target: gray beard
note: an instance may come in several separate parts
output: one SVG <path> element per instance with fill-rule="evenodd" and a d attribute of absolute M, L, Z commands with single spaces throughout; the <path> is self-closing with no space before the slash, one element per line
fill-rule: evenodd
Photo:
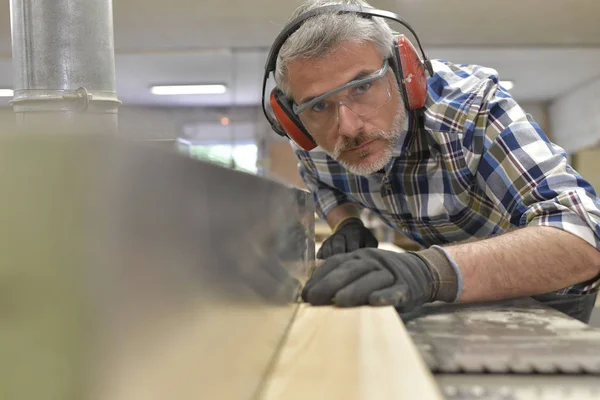
<path fill-rule="evenodd" d="M 345 138 L 343 142 L 335 146 L 334 150 L 329 155 L 336 160 L 346 169 L 353 174 L 363 176 L 368 176 L 384 168 L 389 162 L 400 137 L 402 125 L 406 117 L 406 112 L 403 105 L 401 104 L 395 116 L 391 129 L 387 131 L 377 131 L 365 132 L 354 138 Z M 383 140 L 386 144 L 380 157 L 376 159 L 366 162 L 350 163 L 340 159 L 339 158 L 342 152 L 359 146 L 362 144 L 373 140 Z M 361 159 L 369 156 L 369 152 L 365 152 L 358 155 Z"/>

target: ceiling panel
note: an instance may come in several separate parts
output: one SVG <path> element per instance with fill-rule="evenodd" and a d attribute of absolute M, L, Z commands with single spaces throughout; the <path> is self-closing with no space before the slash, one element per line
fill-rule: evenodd
<path fill-rule="evenodd" d="M 413 25 L 425 43 L 432 45 L 448 45 L 452 46 L 475 45 L 513 45 L 517 46 L 550 45 L 577 45 L 600 46 L 600 24 L 597 19 L 600 12 L 600 0 L 507 0 L 496 2 L 485 0 L 398 0 L 397 12 Z"/>
<path fill-rule="evenodd" d="M 573 45 L 600 46 L 600 25 L 597 18 L 600 13 L 600 0 L 506 0 L 499 2 L 484 0 L 372 0 L 372 5 L 398 12 L 415 27 L 426 44 L 433 45 L 461 46 L 466 45 L 523 45 L 564 46 Z M 116 51 L 120 53 L 174 49 L 189 49 L 227 47 L 241 47 L 248 48 L 268 46 L 300 1 L 242 0 L 113 0 Z M 9 1 L 1 1 L 0 6 L 0 55 L 10 56 L 10 44 Z"/>
<path fill-rule="evenodd" d="M 266 55 L 265 51 L 246 51 L 226 54 L 219 53 L 136 55 L 117 55 L 117 81 L 120 98 L 126 103 L 151 105 L 210 105 L 223 106 L 259 104 L 262 74 Z M 515 81 L 515 88 L 510 92 L 521 101 L 547 101 L 592 79 L 600 79 L 600 49 L 494 48 L 496 49 L 471 48 L 428 47 L 427 54 L 432 58 L 441 58 L 457 63 L 472 63 L 490 67 L 497 70 L 501 79 Z M 229 94 L 210 96 L 152 96 L 148 89 L 151 84 L 158 83 L 172 84 L 183 83 L 225 82 L 232 89 Z"/>
<path fill-rule="evenodd" d="M 116 55 L 118 97 L 126 104 L 135 105 L 177 106 L 242 106 L 259 104 L 262 78 L 266 51 L 262 50 L 244 51 L 224 51 L 147 53 Z M 600 49 L 506 48 L 474 48 L 426 47 L 429 58 L 439 58 L 458 63 L 472 63 L 491 67 L 497 70 L 501 79 L 515 81 L 515 87 L 511 92 L 519 101 L 548 101 L 594 79 L 600 79 Z M 169 96 L 155 96 L 150 93 L 150 86 L 157 84 L 184 84 L 189 83 L 225 83 L 229 89 L 228 93 L 221 95 Z M 0 87 L 11 87 L 12 66 L 10 60 L 0 58 Z M 0 99 L 0 105 L 8 105 L 8 99 Z"/>
<path fill-rule="evenodd" d="M 150 86 L 155 85 L 202 84 L 217 83 L 232 87 L 232 69 L 231 56 L 229 52 L 208 52 L 206 53 L 181 53 L 120 55 L 116 58 L 117 78 L 117 88 L 119 97 L 124 103 L 137 104 L 158 104 L 162 102 L 166 102 L 172 105 L 181 105 L 190 102 L 200 105 L 208 102 L 214 104 L 228 104 L 232 102 L 231 90 L 225 94 L 210 96 L 155 96 L 150 93 Z"/>
<path fill-rule="evenodd" d="M 271 1 L 267 0 L 114 0 L 115 38 L 118 94 L 125 104 L 169 106 L 214 106 L 251 105 L 259 103 L 261 77 L 267 48 L 300 0 Z M 430 56 L 447 59 L 460 63 L 476 63 L 496 68 L 503 79 L 515 80 L 516 85 L 512 93 L 520 100 L 547 101 L 599 74 L 600 61 L 600 0 L 506 0 L 501 3 L 477 0 L 373 0 L 372 4 L 381 8 L 394 10 L 407 19 L 418 31 Z M 212 96 L 153 96 L 148 92 L 151 84 L 201 83 L 224 82 L 232 89 L 227 94 Z M 0 2 L 0 87 L 11 87 L 9 1 Z M 9 104 L 7 99 L 0 99 L 0 106 Z"/>
<path fill-rule="evenodd" d="M 600 13 L 600 0 L 505 0 L 501 2 L 493 2 L 486 0 L 380 0 L 370 2 L 375 6 L 397 12 L 413 25 L 425 43 L 432 45 L 577 45 L 600 46 L 600 25 L 597 18 Z M 117 51 L 124 52 L 136 49 L 218 47 L 268 47 L 300 1 L 295 0 L 274 1 L 266 0 L 247 1 L 243 0 L 173 0 L 168 2 L 152 0 L 119 0 L 115 5 L 115 34 Z"/>
<path fill-rule="evenodd" d="M 240 106 L 257 104 L 260 95 L 262 72 L 266 55 L 264 51 L 208 51 L 200 52 L 116 55 L 117 87 L 120 99 L 125 103 L 143 105 L 196 106 L 200 105 L 221 106 Z M 154 85 L 166 84 L 170 85 L 183 84 L 227 84 L 228 93 L 216 95 L 160 96 L 151 95 L 150 87 Z"/>

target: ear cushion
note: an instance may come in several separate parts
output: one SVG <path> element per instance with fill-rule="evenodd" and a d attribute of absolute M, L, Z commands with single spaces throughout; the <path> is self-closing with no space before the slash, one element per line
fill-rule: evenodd
<path fill-rule="evenodd" d="M 270 98 L 270 104 L 274 113 L 275 117 L 281 126 L 286 135 L 302 148 L 308 151 L 314 149 L 317 145 L 300 120 L 293 111 L 291 103 L 283 93 L 279 89 L 275 88 L 271 93 Z"/>
<path fill-rule="evenodd" d="M 418 54 L 415 48 L 405 35 L 401 34 L 398 38 L 398 47 L 403 75 L 404 88 L 408 102 L 408 109 L 415 110 L 422 108 L 425 104 L 427 93 L 427 78 L 424 66 L 420 59 Z"/>

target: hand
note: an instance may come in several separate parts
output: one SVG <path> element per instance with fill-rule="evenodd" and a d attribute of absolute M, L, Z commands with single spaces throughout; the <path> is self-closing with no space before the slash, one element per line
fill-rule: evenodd
<path fill-rule="evenodd" d="M 368 228 L 367 229 L 359 218 L 349 218 L 341 223 L 336 229 L 333 234 L 324 241 L 317 254 L 317 258 L 321 259 L 325 259 L 336 254 L 347 253 L 365 247 L 378 247 L 378 241 Z"/>
<path fill-rule="evenodd" d="M 431 248 L 418 252 L 399 253 L 375 249 L 362 249 L 346 254 L 341 254 L 328 258 L 307 282 L 302 292 L 303 300 L 313 305 L 326 305 L 334 303 L 341 307 L 350 307 L 363 305 L 386 306 L 390 305 L 396 307 L 401 312 L 408 312 L 428 302 L 439 300 L 450 302 L 454 301 L 458 289 L 457 276 L 450 262 L 441 250 Z"/>

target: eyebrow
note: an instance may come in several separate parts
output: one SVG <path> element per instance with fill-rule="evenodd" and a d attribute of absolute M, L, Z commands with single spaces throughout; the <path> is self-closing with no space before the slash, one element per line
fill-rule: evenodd
<path fill-rule="evenodd" d="M 351 82 L 361 79 L 379 70 L 377 69 L 374 70 L 370 69 L 364 69 L 360 71 L 354 76 L 354 77 L 345 83 L 341 85 L 340 86 L 340 87 L 350 83 Z M 310 101 L 328 92 L 323 93 L 311 96 L 304 97 L 301 101 L 296 104 L 301 105 Z"/>

